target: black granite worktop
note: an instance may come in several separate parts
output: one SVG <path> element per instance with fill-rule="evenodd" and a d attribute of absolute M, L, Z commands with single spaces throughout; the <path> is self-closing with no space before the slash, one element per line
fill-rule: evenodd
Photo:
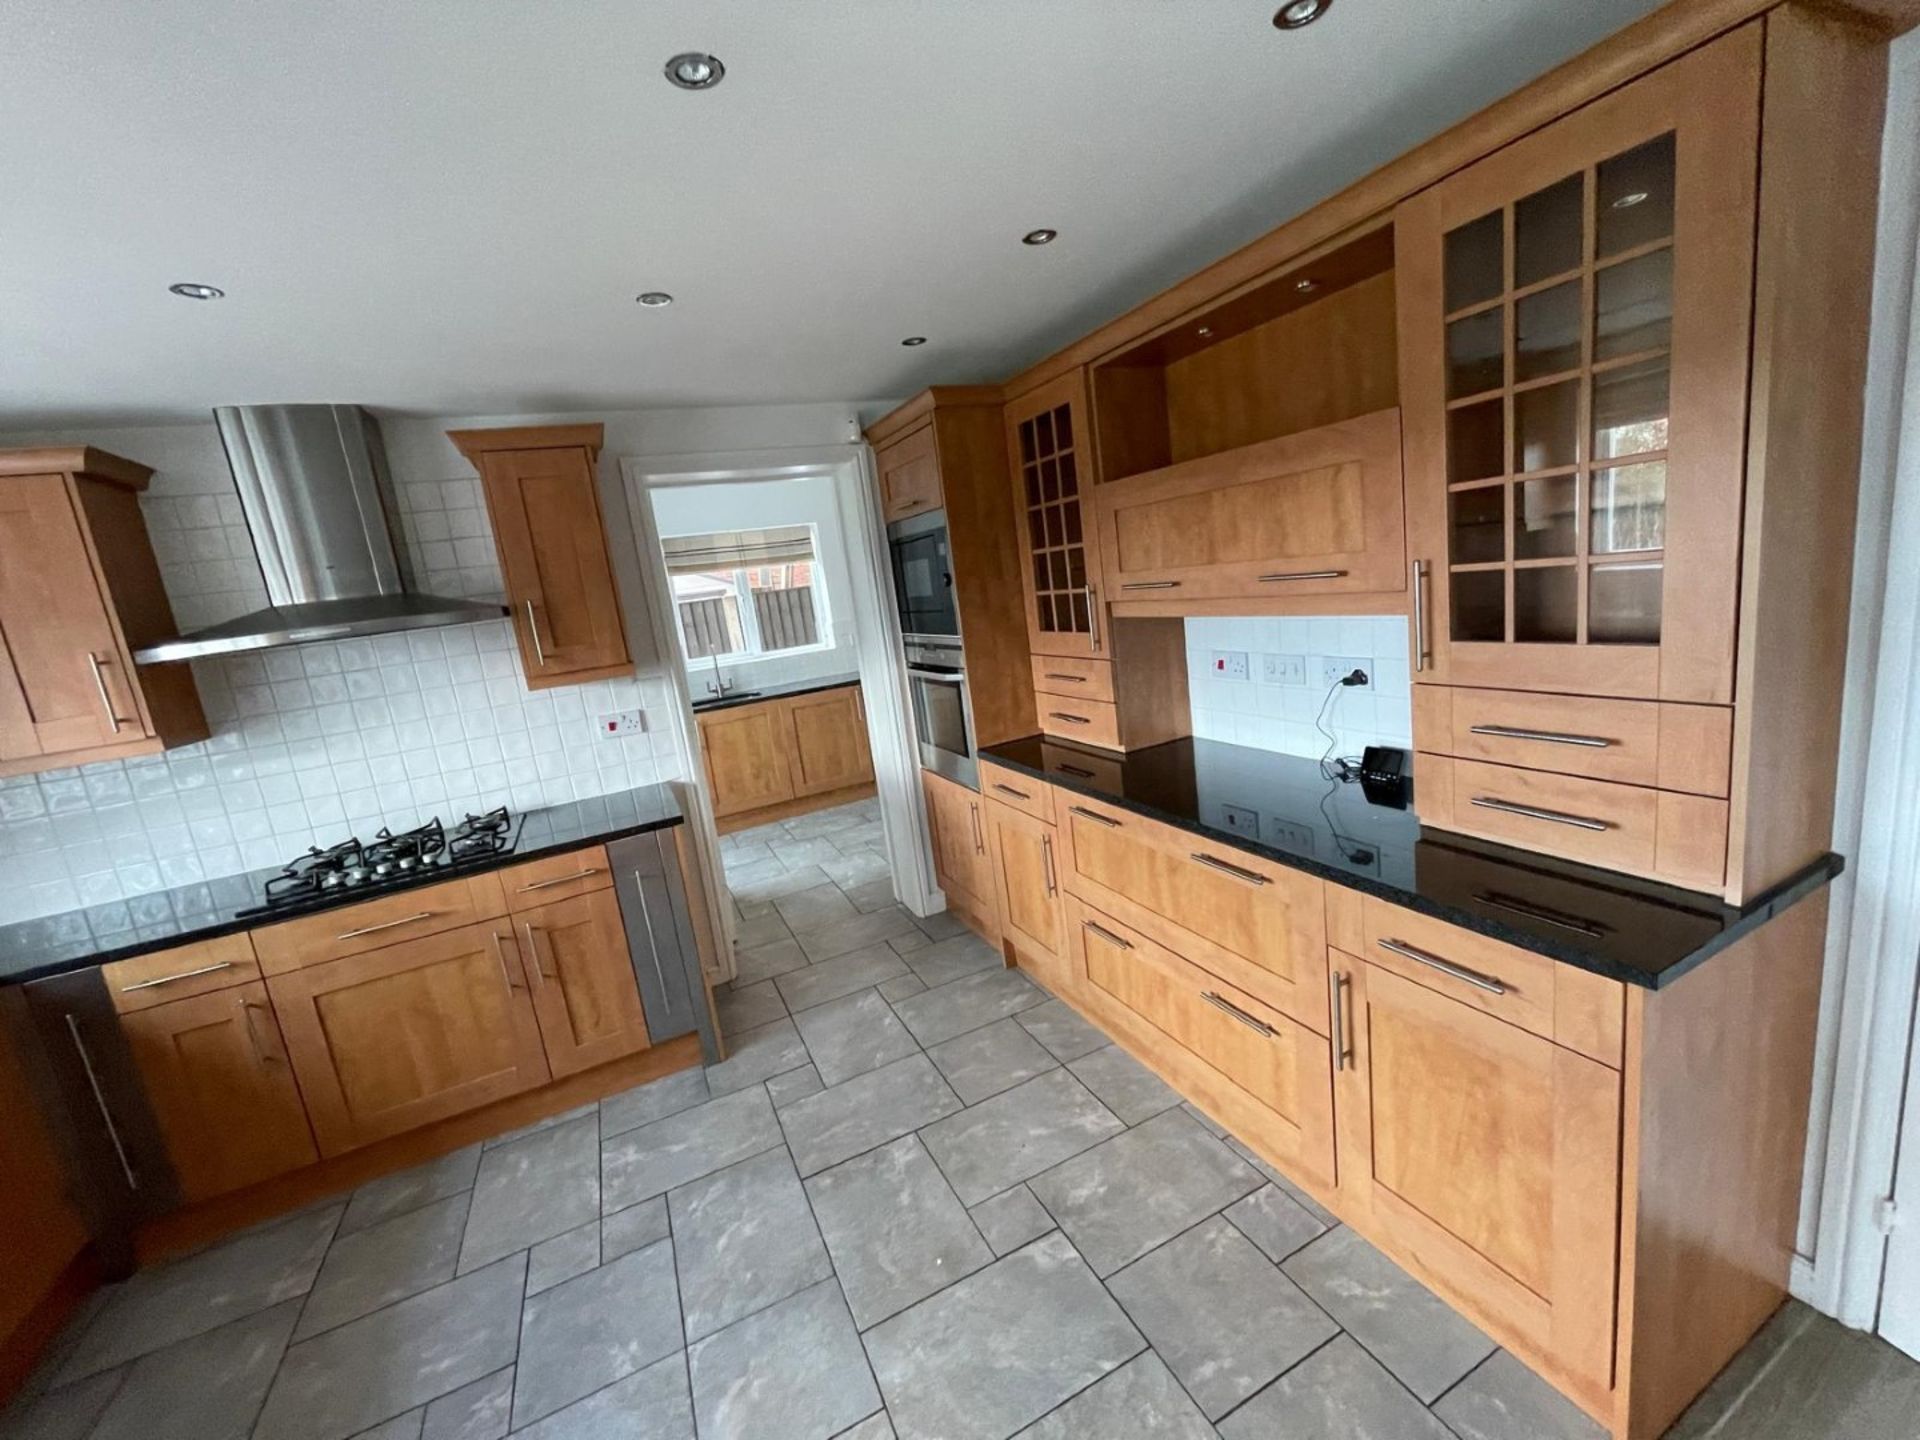
<path fill-rule="evenodd" d="M 669 785 L 652 785 L 530 811 L 518 818 L 516 842 L 510 853 L 433 866 L 399 883 L 381 885 L 376 891 L 344 890 L 258 915 L 266 879 L 280 872 L 277 867 L 145 894 L 115 902 L 0 927 L 0 984 L 21 983 L 180 944 L 254 928 L 408 889 L 680 824 L 685 817 Z"/>
<path fill-rule="evenodd" d="M 1206 838 L 1315 875 L 1568 964 L 1639 986 L 1660 989 L 1838 875 L 1842 858 L 1829 854 L 1746 906 L 1732 907 L 1710 896 L 1424 827 L 1413 812 L 1369 803 L 1358 785 L 1327 779 L 1317 761 L 1218 742 L 1184 738 L 1122 756 L 1036 735 L 985 748 L 979 757 Z"/>
<path fill-rule="evenodd" d="M 856 672 L 838 675 L 790 682 L 734 693 L 721 697 L 695 698 L 692 709 L 697 713 L 704 713 L 858 685 L 861 679 Z M 697 669 L 690 678 L 690 682 L 697 682 L 699 678 Z"/>

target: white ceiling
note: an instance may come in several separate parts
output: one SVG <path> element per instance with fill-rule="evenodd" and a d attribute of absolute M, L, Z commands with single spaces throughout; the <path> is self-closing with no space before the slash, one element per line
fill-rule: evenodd
<path fill-rule="evenodd" d="M 1319 24 L 1289 35 L 1270 26 L 1275 0 L 172 0 L 6 0 L 0 18 L 0 424 L 200 418 L 211 404 L 349 400 L 403 413 L 490 413 L 850 399 L 1006 376 L 1655 7 L 1658 0 L 1339 0 Z M 684 94 L 661 78 L 667 56 L 691 48 L 719 54 L 729 73 L 716 91 Z M 175 280 L 218 284 L 229 298 L 198 304 L 166 293 Z M 670 310 L 642 310 L 633 295 L 657 287 L 678 297 Z M 1017 237 L 1042 224 L 1062 231 L 1054 246 L 1029 249 Z"/>

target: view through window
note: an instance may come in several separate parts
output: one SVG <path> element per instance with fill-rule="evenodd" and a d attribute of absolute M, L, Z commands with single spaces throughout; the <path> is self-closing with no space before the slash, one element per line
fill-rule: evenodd
<path fill-rule="evenodd" d="M 674 594 L 676 618 L 688 660 L 739 660 L 819 647 L 830 632 L 825 584 L 817 560 L 817 534 L 810 524 L 665 537 L 662 542 Z"/>

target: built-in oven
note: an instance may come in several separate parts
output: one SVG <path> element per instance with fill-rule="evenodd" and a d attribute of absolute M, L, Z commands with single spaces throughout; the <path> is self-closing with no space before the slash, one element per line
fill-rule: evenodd
<path fill-rule="evenodd" d="M 906 647 L 907 672 L 915 730 L 922 766 L 968 787 L 978 788 L 972 720 L 961 651 L 957 643 L 941 644 L 910 640 Z"/>
<path fill-rule="evenodd" d="M 945 511 L 934 511 L 890 524 L 887 530 L 896 603 L 902 632 L 910 644 L 918 640 L 957 642 L 960 634 Z"/>

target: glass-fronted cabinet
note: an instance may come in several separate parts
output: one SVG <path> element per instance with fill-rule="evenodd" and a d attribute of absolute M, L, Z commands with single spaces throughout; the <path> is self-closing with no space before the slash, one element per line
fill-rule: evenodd
<path fill-rule="evenodd" d="M 1749 342 L 1759 80 L 1757 45 L 1726 43 L 1704 49 L 1486 159 L 1400 207 L 1396 228 L 1410 546 L 1416 592 L 1416 680 L 1727 704 L 1731 700 Z"/>
<path fill-rule="evenodd" d="M 1090 512 L 1090 493 L 1094 473 L 1084 371 L 1078 369 L 1009 402 L 1004 413 L 1022 549 L 1030 647 L 1033 655 L 1107 656 L 1107 625 L 1099 592 L 1100 570 Z"/>

